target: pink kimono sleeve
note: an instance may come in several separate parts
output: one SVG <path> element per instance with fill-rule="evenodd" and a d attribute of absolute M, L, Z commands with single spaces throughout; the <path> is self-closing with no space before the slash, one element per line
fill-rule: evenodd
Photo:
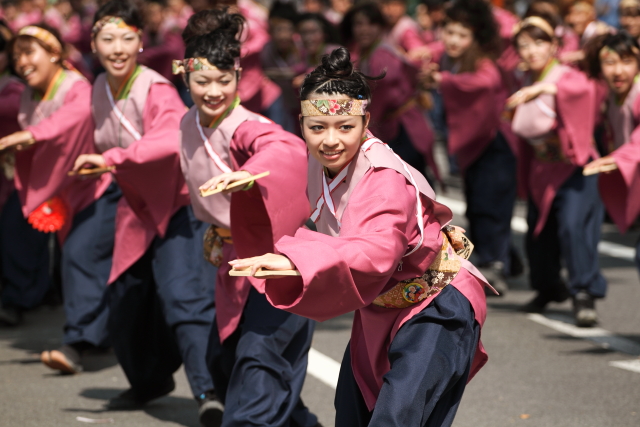
<path fill-rule="evenodd" d="M 77 157 L 81 154 L 90 153 L 95 153 L 93 138 L 94 125 L 91 113 L 91 85 L 85 81 L 77 81 L 67 93 L 62 107 L 36 125 L 27 127 L 37 142 L 32 148 L 16 153 L 16 170 L 15 185 L 18 190 L 22 204 L 23 214 L 26 216 L 47 200 L 56 195 L 62 189 L 75 181 L 75 177 L 68 177 L 67 172 L 71 170 Z"/>
<path fill-rule="evenodd" d="M 404 50 L 408 52 L 414 49 L 422 47 L 426 44 L 421 34 L 419 33 L 417 28 L 409 28 L 405 31 L 404 31 L 400 39 L 400 45 Z"/>
<path fill-rule="evenodd" d="M 276 245 L 277 250 L 291 259 L 303 277 L 267 280 L 265 293 L 274 306 L 308 318 L 323 321 L 367 306 L 381 293 L 396 269 L 408 246 L 407 229 L 413 216 L 415 226 L 415 192 L 402 175 L 390 169 L 371 169 L 363 178 L 349 203 L 345 216 L 357 217 L 358 221 L 349 221 L 353 226 L 347 230 L 343 228 L 338 238 L 300 228 L 294 237 L 283 237 Z"/>
<path fill-rule="evenodd" d="M 244 123 L 236 130 L 231 148 L 233 156 L 237 163 L 233 168 L 247 171 L 253 175 L 268 171 L 270 175 L 255 182 L 254 187 L 248 191 L 233 193 L 231 203 L 231 225 L 235 248 L 240 257 L 258 256 L 267 252 L 273 252 L 274 244 L 284 235 L 292 235 L 310 216 L 309 202 L 306 196 L 307 158 L 306 146 L 301 139 L 283 130 L 276 124 L 249 121 Z"/>
<path fill-rule="evenodd" d="M 496 134 L 500 124 L 500 114 L 504 105 L 497 105 L 500 101 L 496 95 L 501 87 L 501 76 L 496 66 L 489 60 L 483 60 L 479 63 L 476 71 L 453 74 L 449 72 L 443 72 L 440 90 L 442 94 L 447 117 L 447 123 L 449 130 L 449 153 L 456 155 L 460 167 L 463 171 L 476 160 Z"/>
<path fill-rule="evenodd" d="M 115 166 L 114 174 L 127 201 L 136 214 L 147 226 L 156 231 L 158 235 L 164 236 L 169 220 L 178 208 L 189 203 L 188 193 L 183 175 L 180 171 L 180 138 L 179 131 L 181 118 L 185 112 L 185 108 L 174 87 L 166 84 L 153 84 L 150 89 L 143 114 L 144 132 L 143 137 L 127 148 L 114 147 L 103 153 L 106 164 Z"/>
<path fill-rule="evenodd" d="M 15 81 L 7 84 L 1 93 L 2 101 L 0 104 L 0 137 L 4 137 L 20 130 L 20 127 L 17 121 L 19 111 L 20 99 L 24 87 L 20 82 Z"/>
<path fill-rule="evenodd" d="M 583 166 L 592 158 L 599 157 L 594 147 L 593 134 L 597 112 L 596 87 L 594 80 L 589 80 L 585 74 L 576 70 L 570 70 L 562 75 L 557 83 L 556 108 L 560 123 L 558 134 L 565 155 L 571 163 L 577 166 Z"/>
<path fill-rule="evenodd" d="M 640 126 L 633 131 L 630 141 L 613 152 L 611 156 L 615 158 L 618 170 L 608 173 L 600 174 L 599 182 L 601 197 L 610 215 L 622 233 L 626 232 L 640 215 Z"/>

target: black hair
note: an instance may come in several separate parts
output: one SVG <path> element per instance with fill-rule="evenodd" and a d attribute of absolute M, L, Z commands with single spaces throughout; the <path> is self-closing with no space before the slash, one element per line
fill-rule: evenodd
<path fill-rule="evenodd" d="M 0 19 L 0 52 L 4 52 L 8 50 L 9 43 L 12 37 L 12 32 L 6 21 L 4 19 Z"/>
<path fill-rule="evenodd" d="M 448 0 L 420 0 L 420 4 L 421 3 L 428 7 L 428 11 L 440 10 L 444 8 L 448 2 Z"/>
<path fill-rule="evenodd" d="M 324 33 L 325 43 L 331 44 L 340 42 L 336 33 L 336 29 L 322 14 L 309 12 L 301 14 L 298 18 L 298 25 L 305 21 L 315 21 L 319 23 Z"/>
<path fill-rule="evenodd" d="M 183 33 L 183 40 L 187 43 L 184 58 L 203 57 L 221 70 L 233 70 L 236 59 L 240 58 L 241 48 L 240 36 L 245 24 L 245 19 L 239 13 L 228 13 L 228 7 L 200 12 L 191 17 Z"/>
<path fill-rule="evenodd" d="M 295 7 L 292 3 L 287 2 L 283 2 L 279 1 L 275 1 L 271 7 L 269 14 L 269 20 L 274 19 L 279 19 L 289 21 L 295 25 L 298 21 L 298 13 Z"/>
<path fill-rule="evenodd" d="M 521 34 L 526 34 L 530 36 L 533 40 L 542 40 L 546 42 L 552 43 L 555 41 L 559 41 L 559 38 L 554 35 L 550 35 L 545 31 L 539 27 L 535 25 L 523 25 L 518 32 L 513 35 L 512 39 L 512 43 L 517 50 L 518 46 L 517 41 Z M 539 17 L 549 24 L 551 28 L 555 30 L 555 27 L 552 21 L 551 21 L 544 16 L 538 15 L 529 15 L 532 16 Z"/>
<path fill-rule="evenodd" d="M 620 4 L 618 7 L 618 15 L 621 16 L 631 16 L 635 17 L 640 15 L 640 3 L 637 3 L 633 5 L 624 5 Z"/>
<path fill-rule="evenodd" d="M 135 27 L 139 29 L 142 29 L 144 25 L 143 17 L 139 9 L 133 1 L 119 0 L 111 0 L 100 7 L 95 14 L 92 25 L 94 25 L 103 18 L 109 16 L 119 17 L 129 26 Z"/>
<path fill-rule="evenodd" d="M 351 60 L 348 50 L 343 47 L 341 47 L 332 51 L 330 55 L 323 55 L 321 64 L 305 77 L 300 90 L 300 100 L 307 100 L 312 93 L 341 94 L 346 95 L 354 99 L 371 100 L 371 90 L 368 81 L 382 79 L 385 75 L 385 71 L 380 75 L 375 77 L 367 76 L 355 69 Z"/>
<path fill-rule="evenodd" d="M 484 0 L 456 0 L 451 6 L 446 9 L 446 14 L 445 25 L 453 22 L 458 23 L 467 28 L 471 29 L 474 39 L 474 44 L 462 55 L 460 72 L 472 72 L 476 70 L 477 61 L 483 57 L 494 59 L 501 53 L 501 41 L 499 37 L 499 33 L 498 26 L 491 10 L 491 6 Z"/>
<path fill-rule="evenodd" d="M 621 58 L 630 56 L 636 59 L 640 67 L 640 47 L 637 40 L 624 30 L 622 30 L 614 34 L 607 33 L 596 37 L 590 40 L 584 48 L 585 52 L 585 67 L 590 77 L 595 78 L 599 78 L 601 74 L 600 52 L 605 47 L 617 53 Z"/>
<path fill-rule="evenodd" d="M 385 29 L 389 26 L 378 4 L 367 0 L 366 2 L 360 3 L 350 9 L 345 15 L 341 24 L 341 30 L 344 42 L 349 45 L 353 40 L 353 22 L 357 14 L 362 14 L 368 19 L 371 24 L 378 25 Z"/>

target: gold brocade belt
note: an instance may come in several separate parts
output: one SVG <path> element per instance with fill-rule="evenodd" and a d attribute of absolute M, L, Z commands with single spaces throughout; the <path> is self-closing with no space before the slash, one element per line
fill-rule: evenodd
<path fill-rule="evenodd" d="M 535 156 L 539 161 L 547 163 L 566 162 L 567 160 L 563 152 L 561 144 L 558 135 L 555 133 L 544 138 L 542 142 L 533 146 Z"/>
<path fill-rule="evenodd" d="M 223 257 L 223 249 L 224 243 L 233 244 L 231 230 L 210 225 L 206 231 L 203 240 L 204 258 L 216 267 L 220 267 L 222 265 Z"/>
<path fill-rule="evenodd" d="M 388 291 L 377 297 L 372 303 L 377 306 L 387 308 L 407 308 L 439 292 L 455 278 L 461 267 L 461 262 L 456 255 L 468 259 L 473 249 L 473 244 L 462 234 L 448 226 L 442 231 L 443 239 L 442 247 L 435 259 L 423 275 L 419 277 L 405 280 L 398 283 Z"/>

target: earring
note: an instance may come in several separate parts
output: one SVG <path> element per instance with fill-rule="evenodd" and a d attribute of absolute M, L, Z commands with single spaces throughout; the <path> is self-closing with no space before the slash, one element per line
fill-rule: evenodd
<path fill-rule="evenodd" d="M 92 53 L 95 54 L 97 53 L 97 50 L 96 49 L 92 49 Z"/>
<path fill-rule="evenodd" d="M 50 60 L 51 63 L 55 63 L 57 60 L 58 59 L 54 57 L 53 56 Z"/>
<path fill-rule="evenodd" d="M 141 48 L 139 49 L 139 53 L 141 53 L 145 50 L 142 48 Z"/>

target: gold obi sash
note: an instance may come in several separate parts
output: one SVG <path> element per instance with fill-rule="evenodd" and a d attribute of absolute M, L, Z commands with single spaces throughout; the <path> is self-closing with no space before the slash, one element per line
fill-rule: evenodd
<path fill-rule="evenodd" d="M 210 225 L 206 231 L 203 240 L 204 258 L 214 266 L 219 267 L 222 265 L 223 257 L 223 249 L 224 243 L 233 244 L 231 233 L 231 230 Z"/>
<path fill-rule="evenodd" d="M 535 156 L 539 161 L 547 163 L 566 162 L 567 160 L 563 152 L 560 140 L 559 139 L 557 133 L 553 132 L 553 133 L 537 140 L 537 144 L 533 145 Z"/>
<path fill-rule="evenodd" d="M 406 308 L 438 293 L 455 278 L 461 267 L 460 257 L 468 259 L 473 249 L 473 244 L 463 235 L 457 232 L 451 227 L 447 226 L 443 231 L 443 243 L 440 251 L 425 273 L 420 277 L 405 280 L 398 283 L 388 291 L 378 297 L 373 301 L 374 305 L 385 308 Z"/>

